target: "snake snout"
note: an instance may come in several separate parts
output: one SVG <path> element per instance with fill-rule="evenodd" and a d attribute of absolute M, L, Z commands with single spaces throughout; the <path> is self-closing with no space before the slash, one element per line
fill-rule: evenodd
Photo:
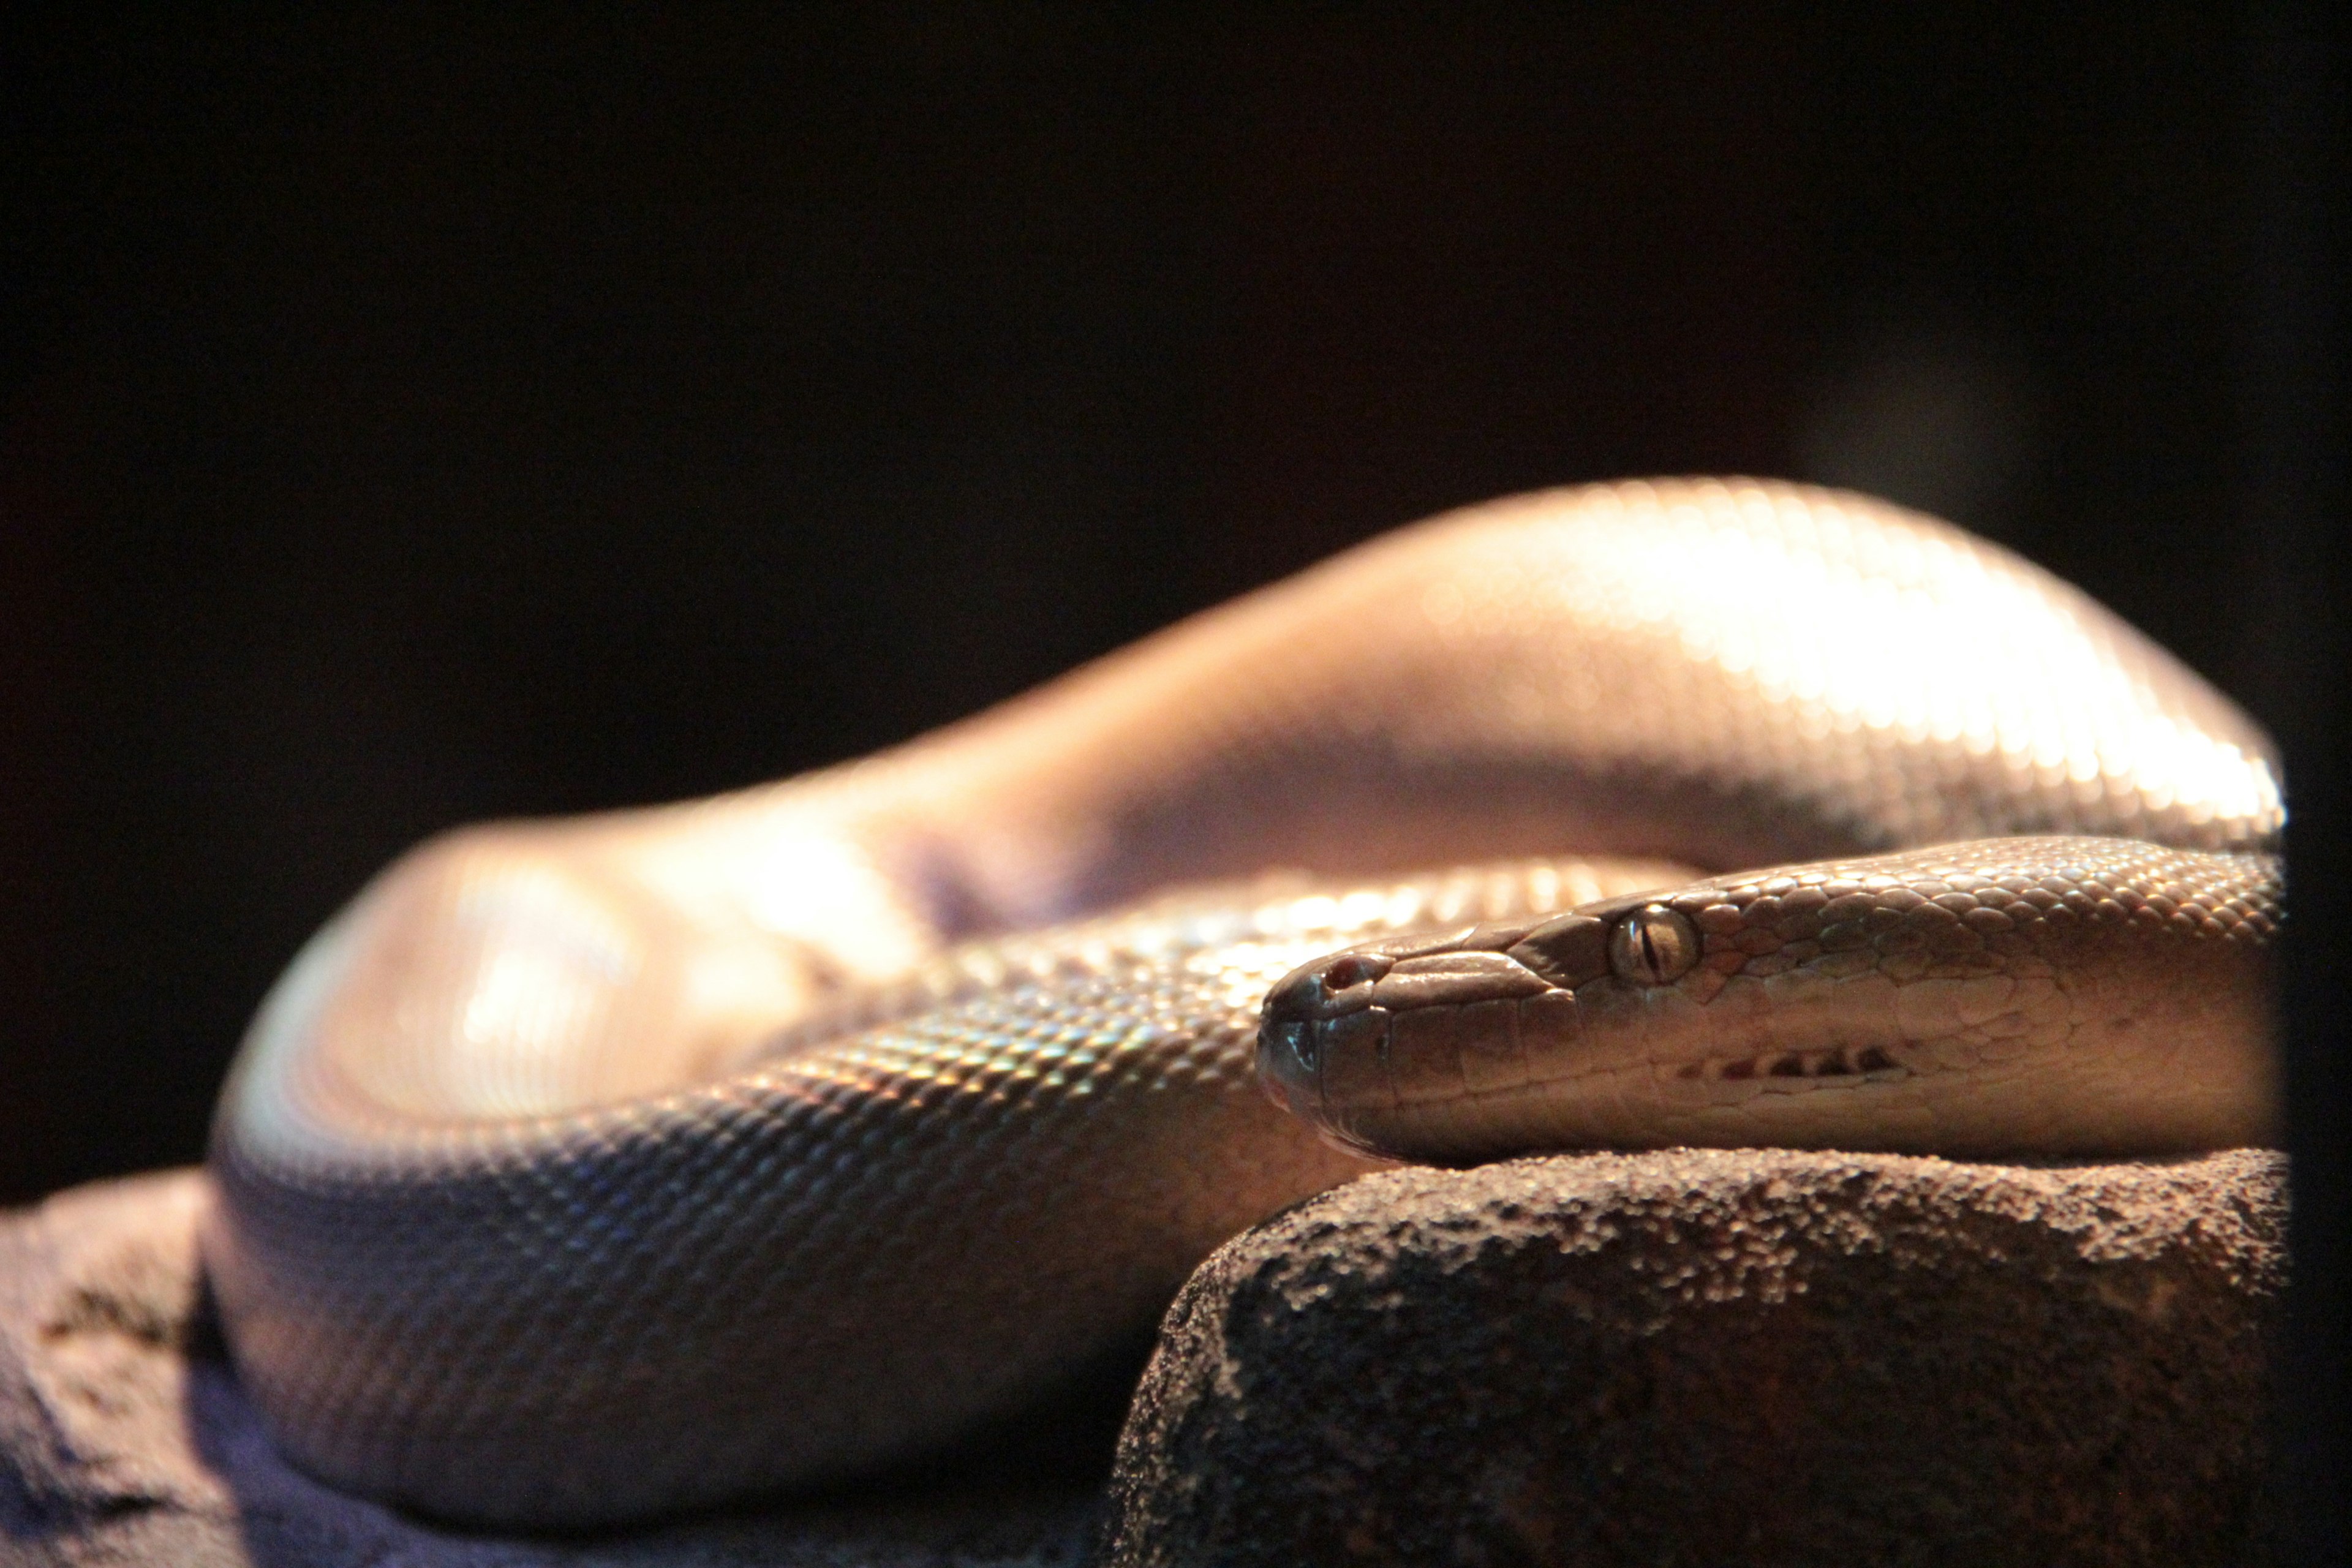
<path fill-rule="evenodd" d="M 1270 989 L 1263 1005 L 1256 1058 L 1261 1084 L 1277 1105 L 1312 1121 L 1322 1101 L 1321 1071 L 1328 1026 L 1336 1020 L 1368 1010 L 1373 986 L 1393 968 L 1393 958 L 1367 945 L 1326 955 L 1297 968 Z"/>
<path fill-rule="evenodd" d="M 1441 939 L 1367 944 L 1328 954 L 1293 971 L 1270 990 L 1263 1005 L 1257 1055 L 1261 1083 L 1276 1103 L 1328 1130 L 1334 1113 L 1345 1113 L 1368 1094 L 1383 1102 L 1395 1099 L 1389 1047 L 1391 1024 L 1400 1016 L 1519 999 L 1550 990 L 1555 986 L 1513 954 L 1496 950 L 1524 934 L 1524 927 L 1505 931 L 1474 931 Z"/>
<path fill-rule="evenodd" d="M 1395 959 L 1371 947 L 1358 947 L 1322 957 L 1293 971 L 1269 991 L 1262 1010 L 1265 1022 L 1325 1021 L 1369 1006 L 1373 986 L 1393 970 Z"/>

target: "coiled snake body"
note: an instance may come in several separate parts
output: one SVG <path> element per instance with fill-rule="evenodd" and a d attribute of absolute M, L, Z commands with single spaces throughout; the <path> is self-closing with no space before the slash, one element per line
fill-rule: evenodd
<path fill-rule="evenodd" d="M 1149 1325 L 1192 1267 L 1226 1236 L 1391 1153 L 1460 1159 L 1549 1147 L 1770 1143 L 1969 1154 L 2166 1152 L 2263 1140 L 2275 1116 L 2263 957 L 2279 910 L 2280 784 L 2268 743 L 2223 698 L 2072 588 L 1948 526 L 1853 496 L 1737 481 L 1628 484 L 1517 498 L 1415 526 L 1181 626 L 999 709 L 867 761 L 705 804 L 449 835 L 389 869 L 310 944 L 263 1006 L 222 1100 L 204 1253 L 240 1372 L 280 1446 L 323 1479 L 446 1515 L 504 1524 L 581 1524 L 846 1477 L 936 1445 L 1022 1403 Z"/>

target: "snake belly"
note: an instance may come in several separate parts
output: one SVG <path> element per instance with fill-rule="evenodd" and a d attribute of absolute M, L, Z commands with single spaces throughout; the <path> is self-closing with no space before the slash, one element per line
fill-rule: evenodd
<path fill-rule="evenodd" d="M 579 1526 L 842 1479 L 922 1453 L 1030 1402 L 1146 1331 L 1192 1266 L 1227 1236 L 1394 1152 L 1464 1159 L 1543 1146 L 1783 1142 L 1954 1152 L 2141 1152 L 2263 1137 L 2274 1112 L 2262 958 L 2279 908 L 2280 777 L 2269 742 L 2225 698 L 2072 587 L 1952 526 L 1854 495 L 1741 479 L 1619 484 L 1516 497 L 1408 528 L 1181 625 L 985 713 L 867 760 L 706 803 L 447 834 L 386 869 L 305 948 L 263 1005 L 221 1098 L 203 1256 L 239 1373 L 280 1448 L 324 1480 L 442 1516 L 503 1526 Z M 1265 1026 L 1271 1099 L 1252 1070 Z M 1349 1030 L 1372 1050 L 1334 1068 Z"/>

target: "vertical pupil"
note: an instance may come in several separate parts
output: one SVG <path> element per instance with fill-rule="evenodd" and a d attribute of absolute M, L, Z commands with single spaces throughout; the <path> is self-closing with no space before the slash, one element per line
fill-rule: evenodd
<path fill-rule="evenodd" d="M 1698 952 L 1697 938 L 1685 918 L 1664 907 L 1650 904 L 1625 917 L 1612 935 L 1610 948 L 1611 964 L 1622 977 L 1652 986 L 1674 982 L 1693 966 Z"/>

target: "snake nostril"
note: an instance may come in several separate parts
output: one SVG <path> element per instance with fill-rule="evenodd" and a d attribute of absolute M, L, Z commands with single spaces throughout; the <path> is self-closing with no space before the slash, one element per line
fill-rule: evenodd
<path fill-rule="evenodd" d="M 1379 952 L 1349 950 L 1320 958 L 1291 972 L 1267 992 L 1261 1016 L 1268 1025 L 1286 1019 L 1323 1019 L 1359 1008 L 1370 1003 L 1370 984 L 1388 973 L 1395 961 Z"/>
<path fill-rule="evenodd" d="M 1387 973 L 1392 963 L 1384 957 L 1354 952 L 1341 953 L 1330 961 L 1323 971 L 1322 981 L 1327 993 L 1335 994 L 1360 984 L 1376 981 Z"/>

